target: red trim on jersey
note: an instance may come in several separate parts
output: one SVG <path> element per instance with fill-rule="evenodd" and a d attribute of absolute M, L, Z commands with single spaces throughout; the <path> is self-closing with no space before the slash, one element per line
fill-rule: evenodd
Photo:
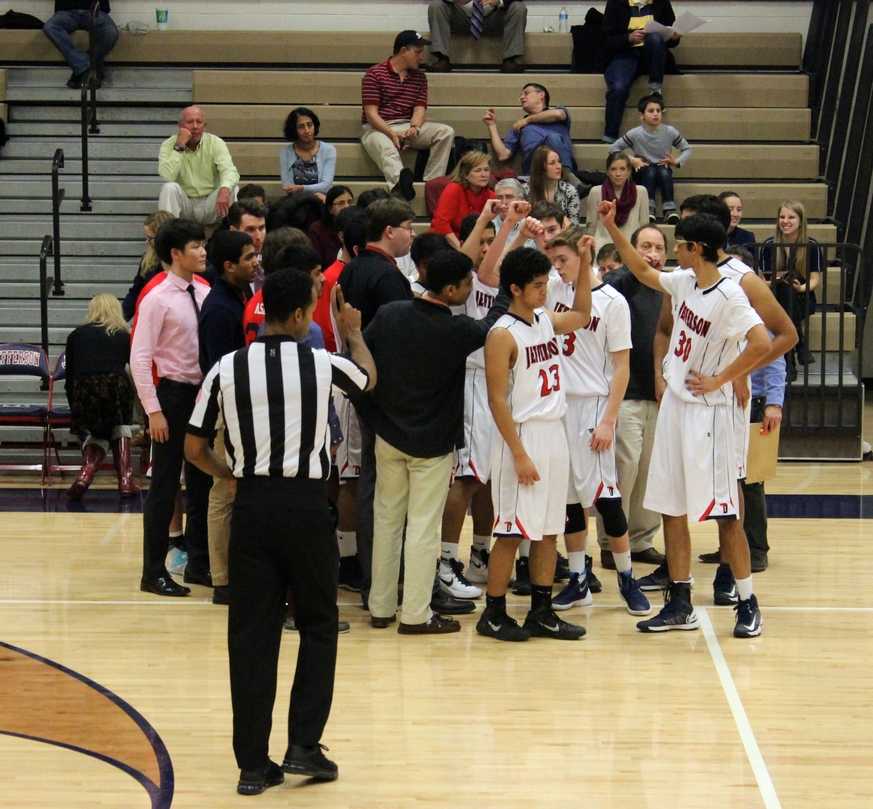
<path fill-rule="evenodd" d="M 481 477 L 471 457 L 469 461 L 469 466 L 473 472 L 474 476 L 478 482 L 484 484 L 484 482 Z"/>
<path fill-rule="evenodd" d="M 516 516 L 515 523 L 519 529 L 524 539 L 530 540 L 530 537 L 518 518 Z"/>
<path fill-rule="evenodd" d="M 245 306 L 242 321 L 246 346 L 250 344 L 257 338 L 260 327 L 265 322 L 265 317 L 262 291 L 257 291 Z"/>
<path fill-rule="evenodd" d="M 595 501 L 599 499 L 602 491 L 603 491 L 604 487 L 604 483 L 601 481 L 599 484 L 594 496 Z"/>
<path fill-rule="evenodd" d="M 704 512 L 699 518 L 698 521 L 701 522 L 707 520 L 710 516 L 710 515 L 716 504 L 716 501 L 713 499 L 708 506 Z"/>

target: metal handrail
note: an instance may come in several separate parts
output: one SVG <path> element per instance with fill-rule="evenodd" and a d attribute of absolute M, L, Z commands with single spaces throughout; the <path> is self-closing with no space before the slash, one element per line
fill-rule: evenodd
<path fill-rule="evenodd" d="M 96 63 L 95 57 L 96 47 L 94 36 L 94 22 L 96 14 L 99 9 L 99 0 L 92 0 L 89 10 L 89 27 L 88 31 L 89 41 L 89 70 L 81 89 L 80 102 L 81 147 L 82 157 L 82 184 L 81 211 L 91 212 L 92 208 L 89 186 L 89 169 L 88 138 L 89 134 L 100 134 L 97 117 L 96 86 L 97 82 Z"/>
<path fill-rule="evenodd" d="M 40 305 L 41 331 L 41 344 L 44 351 L 48 354 L 49 343 L 48 336 L 48 298 L 50 286 L 50 282 L 48 278 L 47 261 L 48 257 L 53 254 L 53 241 L 51 235 L 44 235 L 42 242 L 39 257 Z"/>
<path fill-rule="evenodd" d="M 61 204 L 65 197 L 65 189 L 59 187 L 59 175 L 60 169 L 64 168 L 64 151 L 59 147 L 55 152 L 52 159 L 51 181 L 52 185 L 52 227 L 54 248 L 52 252 L 54 259 L 53 295 L 64 295 L 64 284 L 61 277 L 61 248 L 60 225 L 60 210 Z"/>

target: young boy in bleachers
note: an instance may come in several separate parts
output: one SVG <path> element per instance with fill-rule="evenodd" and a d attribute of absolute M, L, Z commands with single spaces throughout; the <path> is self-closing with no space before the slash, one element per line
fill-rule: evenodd
<path fill-rule="evenodd" d="M 650 221 L 656 222 L 656 193 L 661 191 L 663 216 L 667 224 L 675 224 L 680 220 L 674 199 L 673 182 L 673 169 L 683 166 L 693 152 L 688 142 L 675 127 L 662 123 L 663 111 L 663 97 L 658 93 L 644 96 L 638 103 L 641 125 L 630 130 L 612 144 L 610 152 L 623 151 L 628 154 L 636 174 L 636 181 L 645 186 L 649 194 Z M 680 151 L 678 157 L 674 157 L 673 149 Z"/>

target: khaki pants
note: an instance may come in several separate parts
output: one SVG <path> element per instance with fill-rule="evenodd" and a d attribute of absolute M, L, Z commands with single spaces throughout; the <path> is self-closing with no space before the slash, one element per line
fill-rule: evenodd
<path fill-rule="evenodd" d="M 395 614 L 397 607 L 401 551 L 404 555 L 404 586 L 401 622 L 408 624 L 426 623 L 431 615 L 430 605 L 436 563 L 440 553 L 441 521 L 448 492 L 454 459 L 452 454 L 434 458 L 416 458 L 400 451 L 377 436 L 375 449 L 377 471 L 374 510 L 374 535 L 372 569 L 372 582 L 369 599 L 369 612 L 376 617 L 388 617 Z M 405 549 L 403 541 L 404 522 L 406 526 Z"/>
<path fill-rule="evenodd" d="M 232 511 L 236 493 L 236 481 L 224 478 L 213 478 L 213 484 L 210 491 L 207 521 L 210 568 L 214 586 L 223 586 L 229 584 L 228 571 L 229 547 Z M 225 451 L 223 433 L 223 426 L 220 425 L 214 441 L 214 453 L 220 457 L 224 457 Z"/>
<path fill-rule="evenodd" d="M 450 48 L 451 32 L 470 34 L 471 5 L 459 8 L 452 3 L 447 3 L 442 0 L 434 0 L 428 6 L 428 17 L 431 42 L 430 51 L 451 58 Z M 483 34 L 502 33 L 503 59 L 524 56 L 524 38 L 527 15 L 527 9 L 525 3 L 518 0 L 506 9 L 490 8 L 486 10 L 483 29 Z"/>
<path fill-rule="evenodd" d="M 407 147 L 416 150 L 431 150 L 424 173 L 424 181 L 445 176 L 454 138 L 454 130 L 450 126 L 427 121 L 419 129 L 415 138 L 407 143 Z M 404 167 L 400 154 L 390 139 L 382 133 L 365 124 L 361 138 L 361 142 L 365 150 L 383 174 L 390 190 L 395 186 Z M 399 133 L 405 131 L 410 125 L 410 120 L 388 121 L 389 128 Z"/>
<path fill-rule="evenodd" d="M 616 433 L 616 462 L 623 507 L 627 516 L 631 551 L 636 552 L 643 551 L 653 546 L 653 542 L 661 523 L 660 515 L 643 507 L 643 503 L 648 475 L 658 411 L 657 402 L 642 400 L 625 400 L 621 403 Z M 608 539 L 599 513 L 597 519 L 598 543 L 602 549 L 608 548 Z"/>
<path fill-rule="evenodd" d="M 187 196 L 179 184 L 171 182 L 162 185 L 159 197 L 158 209 L 174 214 L 174 216 L 191 220 L 205 226 L 216 224 L 220 221 L 215 209 L 217 199 L 220 188 L 215 190 L 208 197 L 192 198 Z M 237 187 L 236 185 L 231 191 L 231 202 L 236 201 Z"/>

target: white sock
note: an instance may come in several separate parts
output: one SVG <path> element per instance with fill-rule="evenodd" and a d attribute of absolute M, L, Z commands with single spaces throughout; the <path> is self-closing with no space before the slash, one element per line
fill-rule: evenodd
<path fill-rule="evenodd" d="M 620 552 L 613 551 L 612 553 L 616 568 L 618 573 L 627 573 L 631 572 L 631 556 L 630 551 Z"/>
<path fill-rule="evenodd" d="M 451 543 L 443 542 L 441 545 L 441 561 L 448 563 L 449 560 L 458 560 L 458 550 L 459 546 L 458 543 Z"/>
<path fill-rule="evenodd" d="M 342 558 L 356 555 L 357 551 L 356 531 L 344 531 L 338 530 L 336 533 L 339 546 L 340 557 Z"/>
<path fill-rule="evenodd" d="M 519 546 L 519 556 L 523 558 L 528 558 L 530 555 L 530 550 L 531 544 L 530 540 L 522 540 Z"/>
<path fill-rule="evenodd" d="M 474 549 L 488 551 L 490 547 L 491 535 L 479 535 L 473 534 L 473 541 L 472 545 Z"/>
<path fill-rule="evenodd" d="M 586 569 L 585 560 L 585 552 L 584 551 L 569 551 L 568 556 L 569 566 L 571 573 L 584 574 Z"/>
<path fill-rule="evenodd" d="M 752 575 L 743 579 L 736 579 L 737 592 L 740 600 L 745 601 L 751 597 L 753 593 L 753 588 Z"/>

